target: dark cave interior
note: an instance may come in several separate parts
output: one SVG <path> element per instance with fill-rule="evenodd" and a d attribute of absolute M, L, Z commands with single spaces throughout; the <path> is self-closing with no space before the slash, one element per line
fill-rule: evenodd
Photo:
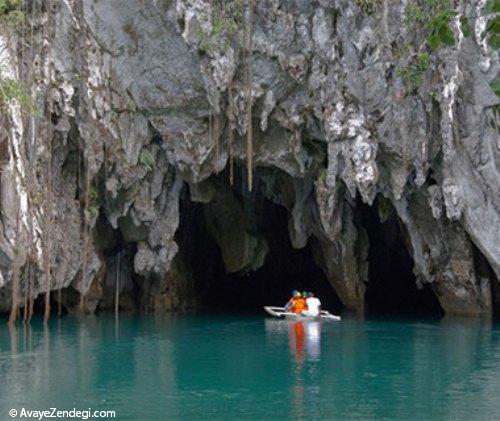
<path fill-rule="evenodd" d="M 267 240 L 269 248 L 264 264 L 260 269 L 246 273 L 226 273 L 220 249 L 215 240 L 210 234 L 205 222 L 203 204 L 191 202 L 187 197 L 181 201 L 181 220 L 177 238 L 184 255 L 193 271 L 198 297 L 203 309 L 218 311 L 257 311 L 264 305 L 284 305 L 293 289 L 312 291 L 321 298 L 324 308 L 337 313 L 342 310 L 342 304 L 320 267 L 314 261 L 310 243 L 301 250 L 293 249 L 289 239 L 288 226 L 289 215 L 287 209 L 259 197 L 260 205 L 256 207 L 260 223 L 258 228 Z M 396 215 L 381 224 L 376 206 L 367 206 L 360 202 L 357 206 L 359 213 L 359 222 L 367 230 L 370 244 L 369 261 L 369 281 L 366 292 L 367 313 L 371 315 L 423 315 L 438 316 L 443 314 L 437 298 L 428 284 L 418 289 L 412 272 L 413 262 L 405 245 L 402 232 Z"/>
<path fill-rule="evenodd" d="M 443 315 L 443 311 L 436 296 L 428 284 L 424 284 L 420 290 L 417 286 L 415 276 L 413 272 L 413 261 L 409 253 L 403 236 L 404 230 L 393 210 L 385 221 L 381 222 L 377 206 L 377 200 L 372 207 L 364 204 L 359 200 L 357 206 L 360 212 L 361 225 L 367 230 L 369 241 L 369 253 L 368 257 L 369 263 L 368 283 L 365 295 L 367 314 L 377 314 L 421 315 L 438 316 Z"/>
<path fill-rule="evenodd" d="M 209 233 L 204 219 L 203 204 L 184 201 L 181 207 L 181 218 L 178 241 L 189 264 L 193 271 L 198 295 L 203 309 L 212 311 L 245 312 L 260 311 L 263 305 L 283 306 L 289 298 L 293 289 L 312 291 L 321 298 L 324 307 L 332 311 L 340 311 L 342 304 L 325 277 L 321 268 L 316 265 L 309 245 L 299 250 L 293 249 L 289 239 L 288 228 L 288 214 L 285 208 L 265 200 L 259 220 L 264 221 L 259 227 L 268 242 L 269 250 L 263 266 L 257 270 L 246 273 L 226 273 L 220 249 L 213 237 Z"/>

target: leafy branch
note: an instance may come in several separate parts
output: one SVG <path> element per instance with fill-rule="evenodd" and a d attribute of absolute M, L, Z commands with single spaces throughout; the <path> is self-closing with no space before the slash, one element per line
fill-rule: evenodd
<path fill-rule="evenodd" d="M 443 45 L 446 46 L 453 46 L 456 42 L 455 36 L 450 24 L 460 14 L 453 9 L 449 0 L 412 0 L 407 4 L 403 24 L 407 28 L 412 29 L 415 27 L 420 27 L 424 29 L 426 33 L 426 38 L 422 45 L 418 48 L 413 45 L 413 57 L 412 62 L 405 67 L 398 70 L 398 74 L 402 79 L 408 92 L 413 94 L 423 83 L 425 75 L 430 66 L 430 56 L 429 51 L 434 51 Z M 469 36 L 471 32 L 467 16 L 460 16 L 459 19 L 464 36 Z"/>

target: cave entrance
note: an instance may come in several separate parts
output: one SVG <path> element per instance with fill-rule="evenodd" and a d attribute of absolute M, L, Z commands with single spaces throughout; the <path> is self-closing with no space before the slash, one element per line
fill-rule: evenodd
<path fill-rule="evenodd" d="M 358 201 L 358 207 L 360 213 L 361 224 L 367 230 L 369 241 L 369 265 L 368 282 L 365 295 L 366 311 L 370 315 L 440 316 L 444 314 L 439 302 L 430 285 L 424 284 L 421 289 L 418 288 L 413 270 L 414 263 L 409 253 L 403 236 L 404 230 L 392 206 L 387 203 L 381 203 L 388 217 L 382 222 L 379 215 L 379 199 L 377 199 L 372 207 Z"/>
<path fill-rule="evenodd" d="M 250 218 L 256 220 L 258 232 L 267 242 L 268 251 L 262 266 L 259 269 L 227 274 L 220 247 L 207 226 L 204 204 L 192 202 L 186 197 L 181 200 L 181 213 L 180 225 L 176 239 L 180 247 L 180 253 L 191 268 L 196 288 L 196 294 L 202 309 L 209 311 L 251 312 L 260 311 L 264 305 L 282 306 L 288 300 L 293 289 L 312 291 L 321 299 L 324 308 L 338 312 L 342 305 L 334 290 L 327 280 L 321 268 L 315 264 L 310 245 L 298 250 L 293 248 L 290 241 L 288 229 L 289 214 L 283 206 L 277 205 L 262 197 L 257 198 L 258 205 L 253 209 Z"/>

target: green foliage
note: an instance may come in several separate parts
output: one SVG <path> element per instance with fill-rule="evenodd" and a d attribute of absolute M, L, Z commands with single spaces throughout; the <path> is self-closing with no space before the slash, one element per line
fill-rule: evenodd
<path fill-rule="evenodd" d="M 200 43 L 199 48 L 207 52 L 211 52 L 215 50 L 222 50 L 227 48 L 231 39 L 237 34 L 243 19 L 243 14 L 242 3 L 238 0 L 233 0 L 224 4 L 223 9 L 220 13 L 214 14 L 212 21 L 212 26 L 209 32 L 205 32 L 200 28 L 197 33 L 198 38 Z"/>
<path fill-rule="evenodd" d="M 139 158 L 139 160 L 140 164 L 144 166 L 147 172 L 151 172 L 154 167 L 155 163 L 155 159 L 152 153 L 146 148 L 143 148 L 141 152 Z"/>
<path fill-rule="evenodd" d="M 427 40 L 429 46 L 434 50 L 438 48 L 442 44 L 449 46 L 453 46 L 455 43 L 455 37 L 453 31 L 450 26 L 449 23 L 452 18 L 458 15 L 458 13 L 452 10 L 443 10 L 434 17 L 428 22 L 427 26 L 429 33 Z"/>
<path fill-rule="evenodd" d="M 425 40 L 420 47 L 411 46 L 409 54 L 414 57 L 407 66 L 399 70 L 398 74 L 402 79 L 409 93 L 414 93 L 424 83 L 425 72 L 430 68 L 430 55 L 427 51 L 432 51 L 444 46 L 453 46 L 456 41 L 454 33 L 450 25 L 453 19 L 460 15 L 453 9 L 451 0 L 410 0 L 406 7 L 403 24 L 409 30 L 414 30 L 418 28 L 425 30 Z M 471 30 L 467 16 L 460 16 L 459 19 L 462 32 L 466 38 L 471 35 Z"/>
<path fill-rule="evenodd" d="M 17 80 L 11 79 L 4 79 L 0 78 L 0 113 L 6 113 L 8 105 L 15 101 L 19 102 L 24 112 L 30 113 L 34 112 L 32 103 L 30 97 L 26 94 Z"/>
<path fill-rule="evenodd" d="M 465 37 L 470 37 L 472 33 L 468 18 L 466 16 L 462 16 L 461 15 L 460 20 L 461 29 Z"/>
<path fill-rule="evenodd" d="M 96 186 L 95 183 L 92 183 L 89 187 L 89 197 L 91 200 L 92 201 L 96 201 L 98 197 L 98 191 Z"/>
<path fill-rule="evenodd" d="M 500 0 L 488 0 L 485 6 L 485 9 L 484 9 L 487 14 L 496 13 L 500 13 Z"/>
<path fill-rule="evenodd" d="M 373 14 L 375 11 L 377 6 L 379 6 L 382 2 L 382 0 L 354 0 L 355 4 L 364 12 L 367 14 Z"/>
<path fill-rule="evenodd" d="M 487 41 L 491 47 L 495 49 L 499 49 L 500 45 L 500 0 L 488 0 L 484 9 L 486 15 L 494 15 L 489 21 L 482 35 L 484 39 L 486 37 Z M 499 98 L 500 96 L 500 79 L 496 78 L 490 85 L 492 89 Z"/>
<path fill-rule="evenodd" d="M 318 181 L 322 184 L 326 182 L 326 177 L 327 179 L 328 172 L 326 168 L 321 168 L 319 172 Z"/>
<path fill-rule="evenodd" d="M 492 83 L 491 81 L 490 86 L 497 96 L 500 97 L 500 79 L 496 78 Z"/>
<path fill-rule="evenodd" d="M 491 0 L 487 4 L 485 10 L 488 15 L 495 14 L 488 22 L 488 23 L 483 34 L 483 38 L 486 37 L 487 41 L 492 48 L 496 49 L 500 49 L 500 16 L 498 11 L 500 8 L 500 0 Z"/>
<path fill-rule="evenodd" d="M 13 26 L 18 24 L 22 22 L 24 15 L 22 9 L 22 0 L 0 0 L 0 24 L 3 26 Z"/>
<path fill-rule="evenodd" d="M 403 80 L 403 82 L 408 92 L 413 93 L 423 84 L 424 80 L 425 72 L 429 69 L 430 65 L 430 56 L 428 52 L 418 53 L 413 63 L 403 68 L 398 70 L 398 74 Z"/>
<path fill-rule="evenodd" d="M 450 0 L 425 0 L 419 3 L 413 1 L 408 4 L 405 11 L 404 25 L 410 29 L 416 25 L 423 26 L 427 31 L 427 43 L 431 49 L 436 49 L 442 44 L 450 46 L 455 45 L 455 37 L 450 25 L 450 21 L 459 14 L 451 6 Z M 463 35 L 470 34 L 470 29 L 468 25 L 468 21 L 466 17 L 461 17 L 462 28 L 466 28 Z"/>
<path fill-rule="evenodd" d="M 15 101 L 19 102 L 23 111 L 29 110 L 31 112 L 33 107 L 32 106 L 30 98 L 23 90 L 20 84 L 17 80 L 9 78 L 4 79 L 0 77 L 0 114 L 6 112 L 9 104 Z M 22 0 L 0 0 L 0 29 L 8 29 L 20 24 L 22 22 L 24 15 L 22 9 Z"/>

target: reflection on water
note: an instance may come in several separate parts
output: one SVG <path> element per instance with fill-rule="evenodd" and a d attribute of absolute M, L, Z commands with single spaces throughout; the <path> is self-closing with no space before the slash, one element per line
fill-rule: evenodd
<path fill-rule="evenodd" d="M 340 419 L 409 419 L 417 415 L 422 419 L 494 419 L 500 412 L 500 402 L 497 397 L 500 386 L 500 325 L 478 320 L 444 319 L 440 321 L 361 320 L 345 319 L 339 323 L 308 321 L 291 321 L 261 318 L 197 317 L 146 318 L 121 316 L 117 322 L 113 317 L 68 318 L 54 321 L 45 330 L 41 321 L 11 329 L 6 325 L 0 327 L 0 419 L 6 419 L 7 409 L 24 407 L 41 408 L 45 407 L 111 409 L 117 410 L 120 419 L 225 419 L 229 418 L 260 419 L 278 415 L 293 419 L 313 418 Z"/>
<path fill-rule="evenodd" d="M 287 333 L 289 340 L 289 347 L 291 355 L 293 355 L 297 363 L 302 363 L 305 358 L 309 360 L 319 360 L 321 355 L 321 327 L 322 325 L 320 321 L 300 321 L 276 319 L 265 319 L 265 328 L 268 338 L 278 334 Z"/>
<path fill-rule="evenodd" d="M 292 387 L 293 401 L 293 409 L 292 413 L 295 419 L 302 419 L 306 416 L 305 409 L 307 404 L 314 404 L 317 400 L 314 395 L 318 393 L 318 371 L 317 362 L 319 361 L 321 353 L 321 323 L 313 321 L 296 321 L 289 324 L 289 332 L 291 349 L 294 354 L 297 365 L 294 370 L 295 376 L 295 381 Z M 303 365 L 305 358 L 308 362 L 307 366 Z M 307 373 L 302 372 L 307 369 Z"/>

